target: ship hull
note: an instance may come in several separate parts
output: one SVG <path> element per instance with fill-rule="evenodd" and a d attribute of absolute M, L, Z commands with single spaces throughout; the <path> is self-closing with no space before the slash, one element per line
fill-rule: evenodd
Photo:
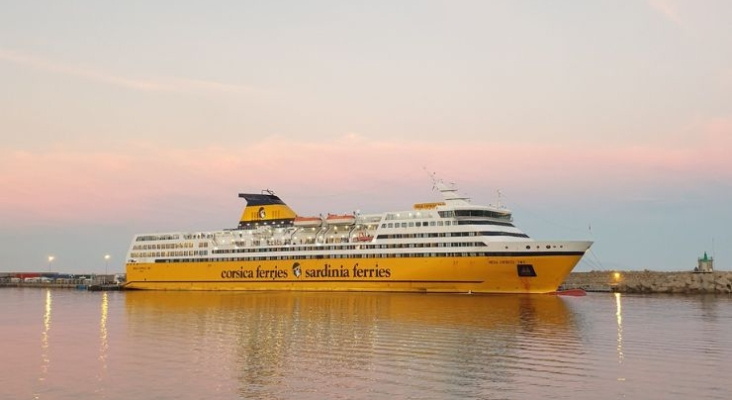
<path fill-rule="evenodd" d="M 304 259 L 290 258 L 278 260 L 247 260 L 187 262 L 129 263 L 127 267 L 127 278 L 126 289 L 160 290 L 303 291 L 360 291 L 460 293 L 553 293 L 583 256 L 583 251 L 574 252 L 521 255 L 512 254 L 489 256 L 435 256 L 396 258 L 338 258 Z M 531 265 L 531 274 L 521 276 L 520 269 Z"/>

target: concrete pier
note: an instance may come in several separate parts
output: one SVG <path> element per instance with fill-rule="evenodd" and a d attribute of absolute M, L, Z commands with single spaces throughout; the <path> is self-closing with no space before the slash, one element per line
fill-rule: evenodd
<path fill-rule="evenodd" d="M 37 288 L 69 289 L 96 291 L 101 291 L 122 290 L 122 286 L 114 283 L 100 284 L 92 284 L 80 282 L 70 283 L 66 282 L 62 283 L 56 282 L 0 282 L 0 288 L 5 287 Z"/>
<path fill-rule="evenodd" d="M 666 272 L 643 270 L 645 271 L 605 271 L 575 272 L 571 273 L 562 285 L 562 289 L 572 289 L 579 288 L 589 292 L 598 291 L 611 291 L 625 293 L 711 293 L 728 294 L 732 293 L 732 271 L 719 271 L 706 273 L 692 272 Z"/>

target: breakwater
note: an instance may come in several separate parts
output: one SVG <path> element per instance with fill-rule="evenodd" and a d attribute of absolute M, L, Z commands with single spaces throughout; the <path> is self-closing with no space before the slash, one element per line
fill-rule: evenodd
<path fill-rule="evenodd" d="M 587 291 L 612 291 L 624 293 L 682 293 L 686 294 L 699 293 L 720 293 L 728 294 L 732 293 L 732 271 L 719 271 L 707 273 L 683 272 L 666 272 L 645 270 L 643 271 L 605 271 L 575 272 L 571 273 L 562 285 L 562 289 L 583 289 Z"/>
<path fill-rule="evenodd" d="M 5 287 L 34 288 L 68 289 L 95 291 L 114 291 L 123 290 L 123 286 L 119 284 L 115 283 L 85 284 L 81 283 L 76 284 L 68 283 L 46 282 L 33 282 L 29 283 L 23 282 L 14 283 L 4 282 L 0 282 L 0 288 Z"/>

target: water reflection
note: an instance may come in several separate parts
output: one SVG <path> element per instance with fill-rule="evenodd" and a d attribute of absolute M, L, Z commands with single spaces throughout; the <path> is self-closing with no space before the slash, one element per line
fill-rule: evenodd
<path fill-rule="evenodd" d="M 411 295 L 406 294 L 126 292 L 93 293 L 63 290 L 0 288 L 4 317 L 0 324 L 5 340 L 0 342 L 0 353 L 8 370 L 0 390 L 0 399 L 54 398 L 161 399 L 186 398 L 225 399 L 239 398 L 358 399 L 385 398 L 559 398 L 591 396 L 603 398 L 729 399 L 732 370 L 732 298 L 728 296 L 686 296 L 593 294 L 580 298 L 539 296 Z"/>
<path fill-rule="evenodd" d="M 46 289 L 43 322 L 43 330 L 41 334 L 41 357 L 42 361 L 41 366 L 41 376 L 39 377 L 39 381 L 44 381 L 50 366 L 49 343 L 49 334 L 51 327 L 52 294 L 51 289 Z"/>
<path fill-rule="evenodd" d="M 274 390 L 316 393 L 320 385 L 337 386 L 346 395 L 355 390 L 375 390 L 370 386 L 377 382 L 382 386 L 410 386 L 409 392 L 414 394 L 429 387 L 463 390 L 467 387 L 479 388 L 491 383 L 503 384 L 514 381 L 529 362 L 538 378 L 550 379 L 570 357 L 581 357 L 574 319 L 563 299 L 555 296 L 521 296 L 425 295 L 382 293 L 232 293 L 210 292 L 141 292 L 127 292 L 125 298 L 130 334 L 149 338 L 174 334 L 180 346 L 181 337 L 193 348 L 191 353 L 166 354 L 166 361 L 201 366 L 201 373 L 220 383 L 228 376 L 238 383 L 237 393 L 243 397 L 255 397 Z M 161 346 L 166 346 L 163 341 L 152 341 Z M 289 387 L 296 381 L 299 387 Z M 151 353 L 162 349 L 150 348 Z"/>
<path fill-rule="evenodd" d="M 715 294 L 702 294 L 698 296 L 699 300 L 699 304 L 701 311 L 702 321 L 710 323 L 716 323 L 718 315 L 719 296 Z"/>
<path fill-rule="evenodd" d="M 698 306 L 700 310 L 700 318 L 699 327 L 702 338 L 698 344 L 704 354 L 711 359 L 717 358 L 719 354 L 719 348 L 724 345 L 719 342 L 718 338 L 726 333 L 719 331 L 719 323 L 718 319 L 719 313 L 720 296 L 713 294 L 703 294 L 698 296 Z"/>
<path fill-rule="evenodd" d="M 616 308 L 617 330 L 617 341 L 618 363 L 622 364 L 624 358 L 623 351 L 623 331 L 622 312 L 622 308 L 621 293 L 614 293 L 616 302 Z"/>
<path fill-rule="evenodd" d="M 100 329 L 100 346 L 99 350 L 100 372 L 99 379 L 101 380 L 104 375 L 106 375 L 107 366 L 108 338 L 107 322 L 109 303 L 108 293 L 104 292 L 101 296 L 101 306 Z"/>

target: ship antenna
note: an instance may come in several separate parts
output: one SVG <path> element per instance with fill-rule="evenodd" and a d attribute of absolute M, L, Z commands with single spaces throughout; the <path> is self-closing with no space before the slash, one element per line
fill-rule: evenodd
<path fill-rule="evenodd" d="M 436 177 L 436 172 L 428 172 L 427 168 L 425 167 L 423 167 L 424 170 L 428 175 L 432 181 L 433 185 L 433 190 L 437 188 L 438 179 Z"/>

